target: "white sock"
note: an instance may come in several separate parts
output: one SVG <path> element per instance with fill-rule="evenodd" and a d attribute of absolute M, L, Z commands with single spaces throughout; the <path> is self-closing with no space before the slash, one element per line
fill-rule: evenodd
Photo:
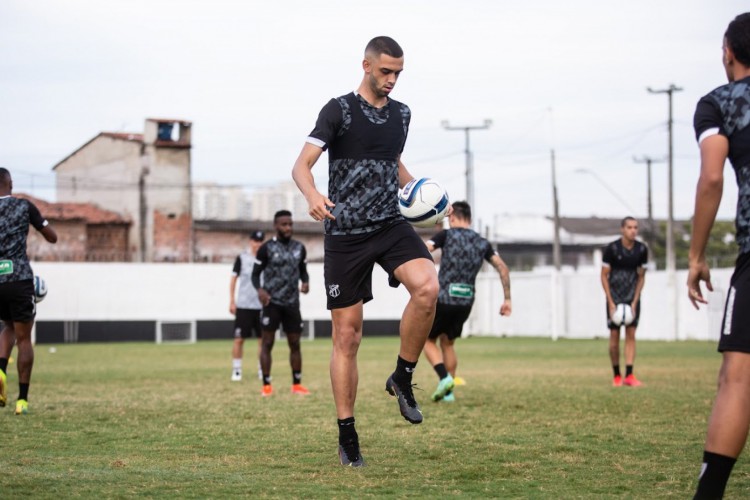
<path fill-rule="evenodd" d="M 233 359 L 233 370 L 236 371 L 241 372 L 242 370 L 242 360 L 241 358 L 239 359 Z"/>

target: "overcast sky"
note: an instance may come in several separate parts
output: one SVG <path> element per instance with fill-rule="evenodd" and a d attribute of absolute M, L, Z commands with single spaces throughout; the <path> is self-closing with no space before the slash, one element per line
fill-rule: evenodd
<path fill-rule="evenodd" d="M 0 5 L 0 164 L 13 172 L 17 190 L 48 197 L 53 165 L 101 131 L 141 132 L 147 116 L 193 120 L 193 179 L 259 187 L 290 179 L 290 170 L 321 108 L 330 98 L 355 90 L 361 79 L 363 46 L 375 35 L 393 36 L 405 50 L 405 69 L 391 97 L 409 104 L 414 114 L 403 160 L 414 176 L 431 176 L 446 186 L 453 200 L 465 198 L 464 133 L 444 130 L 440 122 L 473 126 L 491 118 L 493 127 L 471 134 L 475 163 L 476 200 L 480 217 L 489 222 L 495 214 L 552 214 L 549 148 L 556 148 L 560 213 L 565 216 L 645 216 L 647 204 L 646 167 L 633 161 L 634 156 L 666 157 L 667 149 L 667 97 L 647 93 L 646 86 L 661 89 L 673 83 L 685 89 L 674 96 L 675 215 L 690 218 L 700 161 L 692 129 L 692 116 L 698 98 L 726 81 L 721 62 L 721 40 L 729 21 L 750 7 L 747 1 L 559 1 L 437 0 L 364 2 L 333 0 L 216 1 L 100 0 L 4 0 Z M 666 163 L 653 165 L 654 214 L 664 218 L 667 212 Z M 737 192 L 729 165 L 720 217 L 733 218 Z M 314 170 L 319 187 L 325 191 L 328 165 L 324 155 Z"/>

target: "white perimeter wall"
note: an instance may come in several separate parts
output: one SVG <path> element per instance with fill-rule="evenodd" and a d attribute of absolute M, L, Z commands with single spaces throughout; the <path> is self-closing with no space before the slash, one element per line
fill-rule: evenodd
<path fill-rule="evenodd" d="M 176 264 L 62 263 L 39 262 L 34 264 L 35 272 L 46 280 L 49 290 L 47 298 L 38 306 L 38 321 L 133 320 L 232 320 L 228 310 L 231 264 Z M 598 270 L 566 272 L 556 277 L 550 272 L 511 272 L 513 315 L 507 319 L 498 315 L 503 293 L 495 270 L 484 271 L 478 276 L 475 307 L 463 332 L 467 335 L 551 336 L 555 331 L 559 337 L 576 338 L 602 337 L 608 335 L 605 320 L 605 303 Z M 732 270 L 713 270 L 712 277 L 715 291 L 709 295 L 709 306 L 699 311 L 693 309 L 685 294 L 686 272 L 678 272 L 676 277 L 677 299 L 669 293 L 666 272 L 647 272 L 642 299 L 641 325 L 638 330 L 638 338 L 665 340 L 687 339 L 706 340 L 718 338 L 724 300 Z M 374 300 L 365 306 L 365 319 L 398 319 L 408 298 L 405 288 L 391 289 L 385 274 L 377 265 L 373 277 Z M 302 315 L 305 320 L 330 319 L 325 304 L 322 264 L 310 264 L 308 268 L 311 278 L 311 292 L 301 297 Z M 559 278 L 560 302 L 559 313 L 556 317 L 552 306 L 555 298 L 553 281 Z M 676 303 L 678 323 L 676 336 L 672 327 L 673 307 Z"/>

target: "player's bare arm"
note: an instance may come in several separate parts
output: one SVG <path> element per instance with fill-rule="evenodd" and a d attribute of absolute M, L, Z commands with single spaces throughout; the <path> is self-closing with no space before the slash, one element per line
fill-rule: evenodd
<path fill-rule="evenodd" d="M 708 290 L 713 290 L 710 278 L 710 271 L 705 258 L 705 252 L 711 228 L 714 222 L 723 193 L 723 170 L 725 161 L 729 152 L 729 142 L 725 136 L 717 134 L 706 138 L 700 143 L 701 161 L 701 171 L 696 190 L 695 206 L 690 248 L 689 253 L 689 270 L 687 282 L 688 296 L 694 307 L 698 309 L 700 304 L 708 303 L 701 292 L 700 282 L 704 281 Z"/>
<path fill-rule="evenodd" d="M 399 187 L 402 188 L 409 182 L 414 179 L 414 178 L 404 165 L 399 156 L 398 164 Z"/>
<path fill-rule="evenodd" d="M 636 311 L 636 306 L 640 299 L 641 292 L 645 283 L 645 268 L 641 267 L 637 271 L 637 275 L 638 275 L 635 289 L 634 296 L 631 306 L 632 311 Z"/>
<path fill-rule="evenodd" d="M 503 317 L 511 315 L 512 309 L 509 269 L 501 257 L 497 255 L 493 255 L 490 261 L 493 268 L 497 271 L 500 278 L 503 289 L 504 297 L 504 301 L 500 309 L 500 313 Z"/>
<path fill-rule="evenodd" d="M 335 217 L 330 213 L 330 209 L 334 207 L 334 203 L 318 191 L 315 185 L 312 169 L 322 153 L 322 148 L 306 142 L 296 161 L 292 170 L 292 176 L 297 186 L 304 196 L 308 203 L 309 209 L 308 213 L 315 221 L 321 221 L 327 218 L 335 221 Z"/>
<path fill-rule="evenodd" d="M 55 244 L 58 239 L 58 237 L 54 229 L 48 225 L 40 229 L 40 232 L 47 242 Z"/>
<path fill-rule="evenodd" d="M 229 310 L 232 315 L 236 314 L 235 291 L 236 290 L 237 276 L 232 276 L 230 280 L 230 305 Z"/>
<path fill-rule="evenodd" d="M 601 282 L 606 296 L 609 312 L 610 318 L 614 312 L 616 306 L 612 298 L 609 284 L 609 280 L 610 268 L 607 266 L 602 266 L 601 275 Z"/>

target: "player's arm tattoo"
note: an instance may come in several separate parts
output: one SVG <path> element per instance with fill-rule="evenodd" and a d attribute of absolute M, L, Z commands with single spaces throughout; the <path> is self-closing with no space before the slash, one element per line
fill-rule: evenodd
<path fill-rule="evenodd" d="M 499 274 L 501 282 L 503 288 L 504 296 L 505 300 L 511 300 L 510 280 L 509 271 L 508 267 L 501 258 L 497 255 L 493 255 L 491 262 L 493 266 Z"/>

